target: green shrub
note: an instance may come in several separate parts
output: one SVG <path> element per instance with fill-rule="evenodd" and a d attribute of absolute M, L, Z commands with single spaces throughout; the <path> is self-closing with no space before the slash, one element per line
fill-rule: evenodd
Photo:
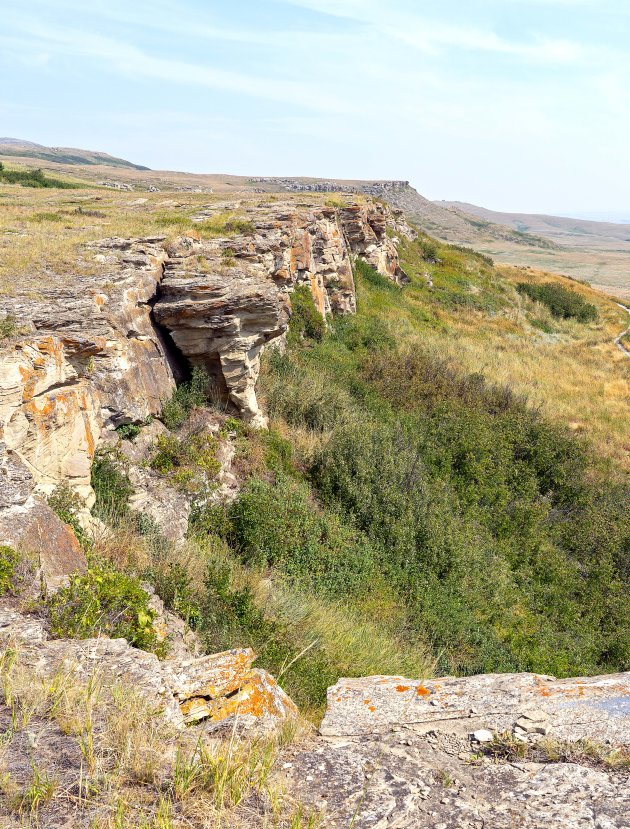
<path fill-rule="evenodd" d="M 138 424 L 129 423 L 128 424 L 124 424 L 117 427 L 116 431 L 120 438 L 124 440 L 132 440 L 140 434 L 141 428 Z"/>
<path fill-rule="evenodd" d="M 161 419 L 165 426 L 170 430 L 175 429 L 182 425 L 193 408 L 207 406 L 208 398 L 208 388 L 210 384 L 210 378 L 204 369 L 197 366 L 193 368 L 190 380 L 182 382 L 175 390 L 170 400 L 164 402 L 162 406 Z"/>
<path fill-rule="evenodd" d="M 15 589 L 17 581 L 16 573 L 20 559 L 19 554 L 11 547 L 7 545 L 0 545 L 0 597 Z"/>
<path fill-rule="evenodd" d="M 15 319 L 10 313 L 0 320 L 0 341 L 4 339 L 8 339 L 18 334 L 19 328 Z"/>
<path fill-rule="evenodd" d="M 422 258 L 429 263 L 434 263 L 438 261 L 438 248 L 435 240 L 428 237 L 419 236 L 417 241 L 417 245 L 421 252 Z"/>
<path fill-rule="evenodd" d="M 129 499 L 133 492 L 133 487 L 126 472 L 124 458 L 112 449 L 104 449 L 96 451 L 91 468 L 91 482 L 96 498 L 92 513 L 109 525 L 115 527 L 119 525 L 130 516 Z"/>
<path fill-rule="evenodd" d="M 315 496 L 323 503 L 325 515 L 343 516 L 343 525 L 366 540 L 374 567 L 407 606 L 406 628 L 429 636 L 444 672 L 532 670 L 566 675 L 621 668 L 630 658 L 630 643 L 617 632 L 629 628 L 628 607 L 623 604 L 622 562 L 628 560 L 622 517 L 598 501 L 588 484 L 590 456 L 578 438 L 548 422 L 508 388 L 487 383 L 481 374 L 463 374 L 447 361 L 420 348 L 369 352 L 355 338 L 355 323 L 342 323 L 320 344 L 269 358 L 264 383 L 271 414 L 301 429 L 327 433 L 310 472 Z M 317 540 L 317 533 L 296 508 L 294 493 L 278 506 L 265 494 L 236 520 L 242 558 L 252 566 L 275 566 L 294 580 L 301 576 L 300 559 L 314 572 L 313 591 L 331 591 L 319 571 L 331 566 Z M 368 580 L 362 559 L 351 554 L 339 582 L 361 595 Z"/>
<path fill-rule="evenodd" d="M 184 491 L 194 493 L 205 487 L 216 478 L 221 469 L 221 465 L 217 457 L 218 443 L 214 436 L 206 432 L 197 432 L 184 439 L 180 439 L 173 435 L 160 435 L 150 462 L 151 468 L 168 478 L 178 488 Z"/>
<path fill-rule="evenodd" d="M 587 302 L 577 293 L 555 283 L 536 284 L 530 283 L 518 283 L 516 287 L 518 292 L 526 295 L 531 299 L 546 305 L 555 317 L 567 319 L 572 318 L 583 323 L 594 321 L 598 319 L 598 313 L 595 306 Z"/>
<path fill-rule="evenodd" d="M 305 338 L 321 341 L 326 331 L 326 324 L 323 317 L 316 308 L 314 300 L 310 290 L 307 285 L 297 285 L 291 295 L 292 312 L 289 333 L 289 341 L 293 343 Z"/>
<path fill-rule="evenodd" d="M 232 530 L 231 522 L 226 505 L 222 503 L 215 503 L 204 499 L 193 503 L 189 519 L 188 533 L 193 537 L 203 538 L 208 536 L 225 538 L 229 536 Z"/>
<path fill-rule="evenodd" d="M 358 257 L 355 261 L 354 270 L 355 277 L 359 283 L 362 279 L 373 287 L 392 294 L 399 294 L 401 290 L 399 286 L 391 279 L 382 275 L 366 262 Z"/>
<path fill-rule="evenodd" d="M 193 630 L 199 626 L 201 619 L 200 601 L 201 597 L 200 585 L 194 585 L 189 574 L 180 562 L 171 562 L 166 559 L 154 564 L 152 568 L 143 574 L 147 580 L 151 582 L 156 592 L 167 608 L 180 616 Z"/>
<path fill-rule="evenodd" d="M 229 511 L 232 524 L 234 544 L 244 562 L 256 568 L 273 567 L 279 570 L 291 580 L 326 592 L 332 595 L 345 595 L 367 584 L 375 573 L 374 552 L 366 538 L 342 523 L 333 512 L 321 512 L 313 502 L 307 485 L 279 474 L 274 484 L 254 478 L 249 480 Z"/>
<path fill-rule="evenodd" d="M 93 562 L 85 573 L 71 576 L 69 585 L 61 588 L 46 601 L 51 634 L 60 638 L 89 638 L 100 635 L 106 635 L 112 638 L 124 638 L 135 647 L 163 655 L 165 646 L 160 642 L 153 626 L 155 613 L 149 606 L 149 597 L 137 578 L 118 571 L 110 564 L 103 562 Z"/>
<path fill-rule="evenodd" d="M 46 176 L 41 169 L 21 171 L 8 170 L 1 166 L 0 169 L 0 182 L 19 184 L 26 187 L 41 188 L 78 189 L 82 185 L 67 182 L 56 178 Z"/>
<path fill-rule="evenodd" d="M 60 520 L 71 527 L 78 541 L 83 549 L 89 549 L 90 545 L 90 539 L 81 525 L 79 521 L 79 513 L 86 508 L 80 497 L 66 484 L 58 485 L 47 500 L 48 504 Z"/>

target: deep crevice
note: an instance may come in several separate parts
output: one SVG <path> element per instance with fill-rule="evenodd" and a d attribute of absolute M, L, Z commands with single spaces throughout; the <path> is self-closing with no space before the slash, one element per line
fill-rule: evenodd
<path fill-rule="evenodd" d="M 158 322 L 154 313 L 154 308 L 161 296 L 161 287 L 158 282 L 154 296 L 145 303 L 150 307 L 149 318 L 157 339 L 161 347 L 169 367 L 177 384 L 190 379 L 192 372 L 192 366 L 189 361 L 174 341 L 169 330 Z"/>

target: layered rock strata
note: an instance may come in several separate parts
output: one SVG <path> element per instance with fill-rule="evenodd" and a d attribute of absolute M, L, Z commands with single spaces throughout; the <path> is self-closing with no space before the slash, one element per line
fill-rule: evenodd
<path fill-rule="evenodd" d="M 171 335 L 180 352 L 194 365 L 203 366 L 213 379 L 216 393 L 232 403 L 244 418 L 255 425 L 264 425 L 264 417 L 258 406 L 255 391 L 262 350 L 266 344 L 284 337 L 290 316 L 290 292 L 298 284 L 308 285 L 320 314 L 354 313 L 356 303 L 351 256 L 361 256 L 381 273 L 396 281 L 407 279 L 399 265 L 396 244 L 387 232 L 397 227 L 395 217 L 383 204 L 371 201 L 351 203 L 339 208 L 323 205 L 301 206 L 292 201 L 278 201 L 247 209 L 247 205 L 233 204 L 252 226 L 248 232 L 226 237 L 207 240 L 184 237 L 170 247 L 160 291 L 160 297 L 154 308 L 155 318 Z M 216 209 L 196 216 L 199 224 L 221 211 Z"/>
<path fill-rule="evenodd" d="M 0 356 L 0 441 L 5 451 L 25 468 L 17 490 L 12 477 L 13 462 L 1 465 L 6 496 L 0 500 L 0 541 L 28 545 L 35 535 L 26 513 L 47 511 L 44 500 L 59 484 L 66 483 L 91 507 L 94 497 L 90 483 L 90 468 L 96 447 L 119 425 L 142 422 L 158 413 L 180 380 L 196 365 L 208 370 L 216 398 L 254 425 L 266 424 L 255 394 L 262 350 L 267 343 L 283 341 L 291 311 L 291 293 L 296 285 L 307 285 L 321 314 L 351 313 L 356 309 L 351 257 L 358 254 L 389 278 L 402 281 L 394 238 L 400 222 L 385 205 L 368 199 L 346 202 L 340 207 L 318 202 L 306 205 L 288 196 L 280 200 L 215 203 L 195 217 L 201 230 L 168 242 L 161 236 L 138 239 L 110 238 L 85 246 L 76 267 L 85 269 L 92 261 L 103 273 L 99 276 L 78 276 L 39 286 L 39 294 L 0 299 L 0 316 L 10 314 L 21 333 L 3 346 Z M 173 498 L 150 473 L 135 470 L 135 507 L 157 516 Z M 187 512 L 181 507 L 182 520 L 172 538 L 181 538 Z M 13 521 L 16 508 L 21 516 L 22 529 Z"/>

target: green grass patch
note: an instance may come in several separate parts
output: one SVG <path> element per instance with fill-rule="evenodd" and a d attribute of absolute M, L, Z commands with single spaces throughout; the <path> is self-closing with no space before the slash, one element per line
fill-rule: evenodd
<path fill-rule="evenodd" d="M 208 401 L 208 390 L 210 383 L 210 379 L 206 371 L 199 367 L 194 367 L 190 379 L 179 384 L 175 390 L 170 400 L 163 402 L 160 418 L 169 431 L 175 429 L 182 425 L 193 408 L 205 406 Z"/>
<path fill-rule="evenodd" d="M 292 312 L 289 331 L 289 345 L 300 339 L 308 338 L 320 342 L 326 330 L 326 324 L 323 317 L 316 307 L 309 286 L 298 284 L 291 295 L 291 302 Z"/>
<path fill-rule="evenodd" d="M 119 526 L 130 517 L 129 499 L 133 492 L 133 488 L 126 471 L 124 457 L 110 448 L 96 451 L 91 469 L 91 482 L 96 498 L 92 513 L 110 526 L 115 527 Z"/>
<path fill-rule="evenodd" d="M 18 566 L 20 562 L 20 556 L 13 548 L 7 545 L 0 545 L 0 597 L 15 589 L 18 579 L 17 574 Z"/>

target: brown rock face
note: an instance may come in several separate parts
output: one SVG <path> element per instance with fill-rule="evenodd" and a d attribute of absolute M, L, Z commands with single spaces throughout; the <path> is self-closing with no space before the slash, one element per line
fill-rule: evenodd
<path fill-rule="evenodd" d="M 0 444 L 0 544 L 7 544 L 37 556 L 42 577 L 49 589 L 54 589 L 69 572 L 86 569 L 85 557 L 72 530 L 60 520 L 47 505 L 30 494 L 33 483 L 32 476 L 15 452 L 6 449 L 5 444 Z"/>
<path fill-rule="evenodd" d="M 325 316 L 331 312 L 354 313 L 356 306 L 351 256 L 360 255 L 384 275 L 396 280 L 405 278 L 399 267 L 395 244 L 387 233 L 387 227 L 396 228 L 396 221 L 387 207 L 376 202 L 353 203 L 340 209 L 319 205 L 301 206 L 290 200 L 254 206 L 240 205 L 253 229 L 241 235 L 204 241 L 186 237 L 170 248 L 158 301 L 154 307 L 155 318 L 171 335 L 180 352 L 193 364 L 203 366 L 210 374 L 217 392 L 232 403 L 244 418 L 255 425 L 264 425 L 264 418 L 258 406 L 255 393 L 261 354 L 265 344 L 283 337 L 290 317 L 290 291 L 298 284 L 309 286 L 318 310 Z M 217 205 L 213 212 L 220 213 L 228 205 Z M 201 221 L 209 215 L 204 213 L 196 217 Z"/>

